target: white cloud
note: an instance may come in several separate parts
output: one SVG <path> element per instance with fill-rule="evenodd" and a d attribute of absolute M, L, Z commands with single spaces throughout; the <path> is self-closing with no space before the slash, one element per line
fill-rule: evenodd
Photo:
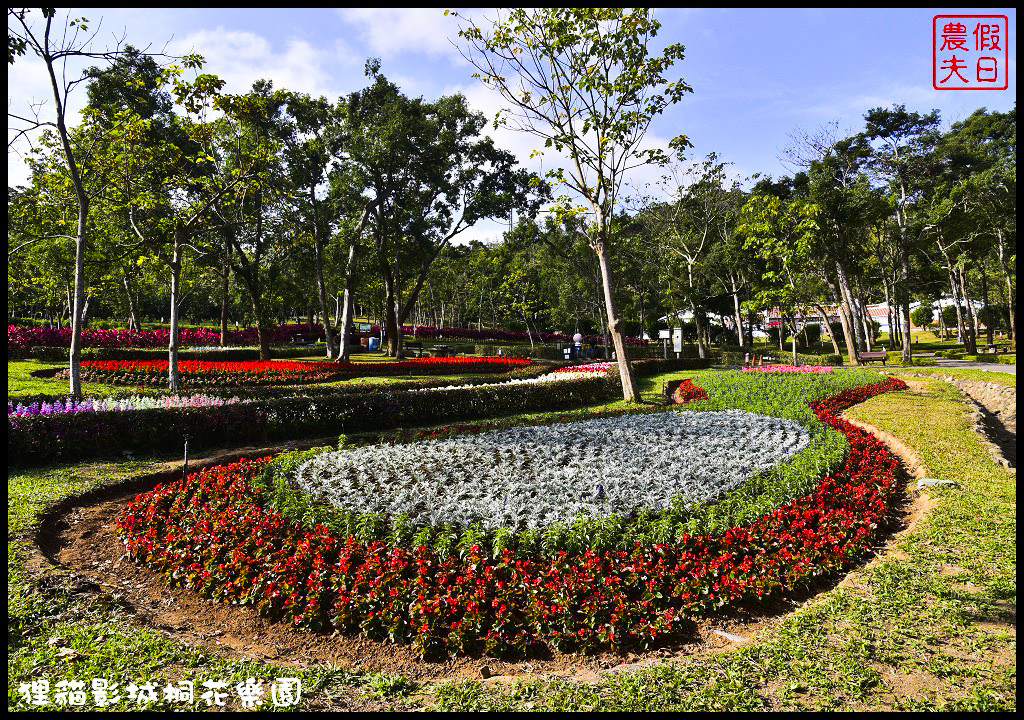
<path fill-rule="evenodd" d="M 457 37 L 457 22 L 451 17 L 446 17 L 443 10 L 436 8 L 347 8 L 338 10 L 340 17 L 354 26 L 372 51 L 384 58 L 391 58 L 404 53 L 423 53 L 433 56 L 451 55 L 455 51 L 448 37 Z"/>
<path fill-rule="evenodd" d="M 226 92 L 246 93 L 255 81 L 261 79 L 272 80 L 275 88 L 326 96 L 331 99 L 354 89 L 343 85 L 338 80 L 346 74 L 338 69 L 351 69 L 353 76 L 362 79 L 360 69 L 364 59 L 339 42 L 332 47 L 318 48 L 301 39 L 288 39 L 282 51 L 275 50 L 266 38 L 248 31 L 232 31 L 219 27 L 213 30 L 198 30 L 171 44 L 176 53 L 197 52 L 203 55 L 210 71 L 227 81 Z"/>

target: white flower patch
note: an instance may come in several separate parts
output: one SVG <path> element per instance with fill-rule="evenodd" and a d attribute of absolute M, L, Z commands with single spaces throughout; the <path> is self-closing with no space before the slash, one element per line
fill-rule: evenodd
<path fill-rule="evenodd" d="M 585 514 L 597 516 L 667 508 L 677 496 L 689 504 L 719 498 L 759 473 L 781 463 L 809 445 L 809 433 L 794 421 L 734 410 L 717 412 L 670 412 L 630 415 L 534 427 L 524 427 L 400 445 L 369 446 L 320 454 L 299 467 L 294 479 L 300 489 L 320 501 L 352 513 L 406 514 L 416 523 L 465 525 L 481 520 L 485 528 L 540 528 Z"/>

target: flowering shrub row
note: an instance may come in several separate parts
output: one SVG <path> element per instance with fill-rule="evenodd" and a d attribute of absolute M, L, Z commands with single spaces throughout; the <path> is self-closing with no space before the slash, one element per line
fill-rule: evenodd
<path fill-rule="evenodd" d="M 879 441 L 838 417 L 840 411 L 875 394 L 906 387 L 899 379 L 893 379 L 841 393 L 812 406 L 816 416 L 848 437 L 851 450 L 842 468 L 825 476 L 813 492 L 719 535 L 684 534 L 673 541 L 606 552 L 560 553 L 549 559 L 506 548 L 490 554 L 474 544 L 446 554 L 427 546 L 394 547 L 337 536 L 323 525 L 309 530 L 264 507 L 264 494 L 250 481 L 261 473 L 267 458 L 205 470 L 137 497 L 117 520 L 118 529 L 132 558 L 162 570 L 170 581 L 225 602 L 248 604 L 301 626 L 361 633 L 372 639 L 411 643 L 421 655 L 483 652 L 510 656 L 548 645 L 562 652 L 628 648 L 661 642 L 679 630 L 683 622 L 720 606 L 789 589 L 845 567 L 869 551 L 889 514 L 898 491 L 897 462 Z"/>
<path fill-rule="evenodd" d="M 529 377 L 521 376 L 514 376 L 504 382 L 488 384 L 490 386 L 543 383 L 592 378 L 607 377 L 617 366 L 613 363 L 591 363 L 593 364 L 561 367 L 544 374 L 537 374 Z M 441 387 L 421 388 L 425 390 L 452 389 L 455 385 Z"/>
<path fill-rule="evenodd" d="M 163 452 L 181 449 L 187 437 L 192 448 L 199 449 L 232 444 L 337 436 L 341 434 L 482 418 L 496 414 L 579 407 L 609 400 L 617 390 L 608 379 L 596 378 L 572 382 L 517 385 L 469 385 L 425 393 L 374 385 L 357 392 L 315 393 L 309 396 L 284 397 L 223 406 L 132 410 L 114 413 L 55 414 L 8 418 L 8 464 L 18 466 L 131 453 Z"/>
<path fill-rule="evenodd" d="M 405 325 L 402 330 L 405 335 L 414 335 L 418 339 L 426 338 L 431 339 L 442 338 L 475 340 L 473 341 L 494 340 L 501 342 L 531 342 L 531 335 L 525 332 L 515 332 L 492 329 L 478 330 L 462 328 Z M 573 334 L 541 332 L 532 334 L 532 340 L 547 343 L 574 343 Z M 582 342 L 588 345 L 603 345 L 606 338 L 597 334 L 583 335 Z M 627 345 L 643 346 L 649 343 L 639 338 L 628 337 L 624 339 Z M 372 331 L 378 333 L 380 329 L 375 326 Z"/>
<path fill-rule="evenodd" d="M 239 397 L 225 398 L 208 395 L 198 394 L 189 396 L 172 395 L 155 397 L 133 396 L 114 398 L 75 399 L 70 397 L 54 402 L 44 401 L 15 402 L 8 400 L 8 417 L 21 417 L 70 413 L 101 412 L 164 408 L 212 407 L 235 404 L 243 401 Z"/>
<path fill-rule="evenodd" d="M 553 374 L 573 374 L 571 375 L 606 374 L 613 368 L 618 366 L 614 363 L 610 362 L 597 362 L 579 365 L 571 365 L 559 368 L 553 371 Z"/>
<path fill-rule="evenodd" d="M 518 358 L 465 358 L 418 358 L 395 362 L 380 363 L 270 361 L 221 362 L 211 361 L 181 360 L 178 364 L 181 380 L 184 385 L 261 385 L 327 382 L 344 378 L 414 374 L 421 375 L 459 373 L 478 373 L 507 372 L 530 364 L 531 360 Z M 83 361 L 81 366 L 83 380 L 113 384 L 145 385 L 165 383 L 170 361 L 162 360 L 129 360 Z"/>
<path fill-rule="evenodd" d="M 91 329 L 83 329 L 82 334 L 82 346 L 88 348 L 166 348 L 169 343 L 169 329 L 139 331 Z M 31 348 L 40 346 L 70 348 L 71 328 L 20 327 L 8 325 L 8 357 L 27 357 Z M 440 339 L 496 340 L 502 342 L 529 342 L 531 338 L 528 333 L 493 330 L 476 330 L 450 327 L 404 326 L 403 333 L 421 339 Z M 265 332 L 271 345 L 289 343 L 298 336 L 306 339 L 323 341 L 323 326 L 298 324 L 266 328 Z M 212 328 L 180 328 L 179 333 L 179 347 L 211 347 L 220 345 L 220 331 Z M 237 330 L 229 330 L 225 337 L 225 346 L 251 346 L 259 344 L 257 331 L 255 327 Z M 538 333 L 532 339 L 547 343 L 569 343 L 573 341 L 571 335 L 560 333 Z M 604 344 L 604 339 L 599 335 L 586 335 L 583 341 L 588 344 Z M 627 344 L 639 346 L 648 344 L 638 338 L 626 338 Z M 379 336 L 381 328 L 374 325 L 369 333 Z"/>
<path fill-rule="evenodd" d="M 103 329 L 83 329 L 82 334 L 82 346 L 86 348 L 166 348 L 169 344 L 169 330 L 165 329 L 138 331 Z M 27 357 L 30 348 L 41 346 L 71 348 L 71 328 L 20 327 L 8 325 L 8 357 Z M 283 344 L 291 341 L 297 336 L 322 338 L 323 328 L 301 324 L 278 326 L 264 329 L 271 344 Z M 184 347 L 196 346 L 201 347 L 219 346 L 220 342 L 220 331 L 210 328 L 179 328 L 179 346 Z M 226 345 L 239 346 L 250 346 L 259 344 L 256 327 L 229 331 L 225 338 Z"/>
<path fill-rule="evenodd" d="M 348 383 L 344 384 L 316 385 L 304 384 L 295 386 L 285 385 L 209 386 L 203 388 L 203 396 L 226 398 L 237 397 L 242 400 L 269 400 L 286 397 L 331 397 L 372 392 L 380 392 L 385 389 L 382 385 L 367 383 Z M 451 385 L 447 380 L 411 379 L 402 379 L 391 384 L 393 388 L 408 390 L 442 387 L 446 388 L 489 385 L 494 384 L 494 374 L 480 374 L 463 376 L 458 385 Z M 160 388 L 130 387 L 112 388 L 103 401 L 133 397 L 162 398 L 167 395 L 165 382 Z M 26 406 L 33 403 L 44 403 L 65 405 L 83 400 L 67 394 L 38 393 L 29 395 L 18 396 L 14 401 Z M 527 365 L 499 376 L 511 379 L 526 380 L 549 374 L 549 368 L 541 365 Z"/>

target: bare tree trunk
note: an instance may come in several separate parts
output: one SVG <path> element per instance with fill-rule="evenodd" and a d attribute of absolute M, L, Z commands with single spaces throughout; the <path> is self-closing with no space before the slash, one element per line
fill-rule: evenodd
<path fill-rule="evenodd" d="M 845 266 L 840 260 L 835 261 L 840 291 L 842 298 L 841 309 L 843 310 L 842 314 L 846 319 L 855 343 L 855 353 L 862 351 L 865 343 L 860 326 L 855 314 L 855 308 L 850 285 Z"/>
<path fill-rule="evenodd" d="M 815 308 L 821 313 L 823 325 L 823 328 L 828 330 L 828 335 L 833 346 L 835 356 L 836 355 L 842 355 L 841 350 L 830 323 L 828 314 L 820 304 L 815 304 Z"/>
<path fill-rule="evenodd" d="M 87 199 L 84 206 L 80 200 L 78 219 L 78 233 L 75 244 L 75 269 L 72 320 L 72 332 L 69 353 L 69 373 L 70 395 L 81 396 L 81 350 L 82 346 L 81 333 L 84 321 L 85 295 L 85 250 L 87 235 Z"/>
<path fill-rule="evenodd" d="M 1005 253 L 1005 244 L 1002 230 L 997 228 L 997 255 L 1004 278 L 1006 293 L 1006 304 L 1008 308 L 1009 318 L 1009 331 L 1011 346 L 1015 351 L 1016 343 L 1015 314 L 1015 306 L 1016 298 L 1013 283 L 1013 277 L 1009 271 Z"/>
<path fill-rule="evenodd" d="M 964 313 L 961 303 L 960 294 L 954 269 L 949 265 L 949 260 L 947 256 L 947 261 L 948 277 L 951 289 L 952 297 L 956 311 L 958 331 L 958 340 L 962 343 L 966 343 L 967 334 Z"/>
<path fill-rule="evenodd" d="M 168 371 L 168 388 L 173 393 L 177 393 L 180 389 L 180 377 L 178 361 L 179 349 L 179 317 L 180 295 L 180 277 L 182 254 L 182 249 L 184 242 L 184 228 L 180 223 L 176 223 L 174 229 L 172 259 L 170 264 L 171 276 L 170 321 L 168 355 L 169 364 Z"/>
<path fill-rule="evenodd" d="M 839 312 L 839 316 L 843 331 L 845 343 L 847 348 L 848 362 L 852 365 L 858 365 L 859 361 L 856 338 L 849 313 L 849 308 L 846 301 L 840 291 L 839 287 L 827 280 L 835 302 Z M 838 269 L 840 263 L 836 263 Z"/>
<path fill-rule="evenodd" d="M 604 238 L 599 235 L 591 245 L 597 257 L 601 273 L 608 327 L 615 349 L 623 392 L 624 401 L 628 403 L 638 402 L 639 393 L 632 369 L 623 335 L 623 320 L 619 317 L 613 291 L 613 283 L 607 249 Z M 604 227 L 603 218 L 599 213 L 598 218 L 599 229 Z"/>
<path fill-rule="evenodd" d="M 707 358 L 707 353 L 704 341 L 704 336 L 702 319 L 700 315 L 698 306 L 694 303 L 691 306 L 691 310 L 694 316 L 694 321 L 696 329 L 696 335 L 698 347 L 698 354 L 701 359 Z"/>
<path fill-rule="evenodd" d="M 256 291 L 251 289 L 250 292 L 252 298 L 251 302 L 256 318 L 256 325 L 261 361 L 266 361 L 271 359 L 271 354 L 269 340 L 265 328 L 268 319 L 265 315 L 263 303 Z"/>
<path fill-rule="evenodd" d="M 987 320 L 985 323 L 986 329 L 986 339 L 988 345 L 994 345 L 994 341 L 993 314 L 990 309 L 987 278 L 987 274 L 985 270 L 984 263 L 979 263 L 979 269 L 981 276 L 983 310 Z"/>
<path fill-rule="evenodd" d="M 226 262 L 223 268 L 223 275 L 221 281 L 221 297 L 220 320 L 220 347 L 226 346 L 226 338 L 228 331 L 228 309 L 230 285 L 230 265 Z"/>
<path fill-rule="evenodd" d="M 128 303 L 129 316 L 128 321 L 129 331 L 139 331 L 139 326 L 136 311 L 134 298 L 127 271 L 123 270 L 122 275 Z"/>
<path fill-rule="evenodd" d="M 888 328 L 889 347 L 888 350 L 893 351 L 897 347 L 895 328 L 896 327 L 892 304 L 892 297 L 889 290 L 889 285 L 883 277 L 882 285 L 884 294 L 884 301 L 886 305 L 886 312 Z"/>
<path fill-rule="evenodd" d="M 342 304 L 341 327 L 339 333 L 339 344 L 337 356 L 337 360 L 347 362 L 351 354 L 349 328 L 352 322 L 354 283 L 355 254 L 356 248 L 354 240 L 350 245 L 345 273 L 345 287 Z"/>
<path fill-rule="evenodd" d="M 324 279 L 323 242 L 319 220 L 318 204 L 315 194 L 315 188 L 310 188 L 310 199 L 313 210 L 314 258 L 317 290 L 322 322 L 325 334 L 326 355 L 327 359 L 331 359 L 334 353 L 334 338 L 328 312 L 326 286 Z"/>
<path fill-rule="evenodd" d="M 976 332 L 977 325 L 976 316 L 973 304 L 969 296 L 965 267 L 961 266 L 959 270 L 959 279 L 962 291 L 962 295 L 966 310 L 967 330 L 969 341 L 969 346 L 965 346 L 967 353 L 972 355 L 977 353 Z"/>
<path fill-rule="evenodd" d="M 905 237 L 901 237 L 900 248 L 900 283 L 897 289 L 897 295 L 896 299 L 901 313 L 901 322 L 903 333 L 902 361 L 904 365 L 912 365 L 912 341 L 909 302 L 910 304 L 910 269 L 909 254 Z"/>
<path fill-rule="evenodd" d="M 863 296 L 860 290 L 859 282 L 853 295 L 855 311 L 863 333 L 864 343 L 861 349 L 863 351 L 870 351 L 875 339 L 872 326 L 866 305 L 863 300 Z"/>
<path fill-rule="evenodd" d="M 351 352 L 351 338 L 349 330 L 353 323 L 353 315 L 354 305 L 353 296 L 346 290 L 345 296 L 343 302 L 342 321 L 339 339 L 339 350 L 337 358 L 340 361 L 345 362 L 349 361 Z"/>
<path fill-rule="evenodd" d="M 730 274 L 731 289 L 737 332 L 738 345 L 742 348 L 746 346 L 746 340 L 743 325 L 743 321 L 738 289 L 735 276 Z"/>
<path fill-rule="evenodd" d="M 963 309 L 962 309 L 959 289 L 955 271 L 947 246 L 943 246 L 941 231 L 937 236 L 937 244 L 941 252 L 946 263 L 946 267 L 953 300 L 956 310 L 959 337 L 959 341 L 966 344 L 967 340 L 967 332 Z"/>

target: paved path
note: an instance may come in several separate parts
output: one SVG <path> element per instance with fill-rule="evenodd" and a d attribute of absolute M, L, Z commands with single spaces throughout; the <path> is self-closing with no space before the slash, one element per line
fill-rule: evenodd
<path fill-rule="evenodd" d="M 958 368 L 973 369 L 994 372 L 999 372 L 1016 375 L 1016 366 L 996 363 L 983 363 L 960 360 L 954 360 L 936 357 L 932 354 L 919 354 L 914 357 L 926 358 L 934 360 L 939 368 Z"/>

